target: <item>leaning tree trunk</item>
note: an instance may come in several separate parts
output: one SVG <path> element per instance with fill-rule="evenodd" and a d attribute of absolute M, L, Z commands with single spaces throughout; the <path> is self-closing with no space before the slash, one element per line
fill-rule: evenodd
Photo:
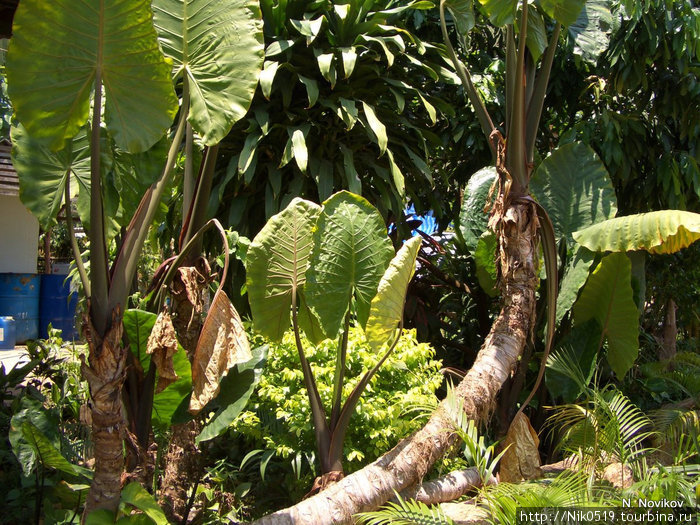
<path fill-rule="evenodd" d="M 463 404 L 465 412 L 470 419 L 484 422 L 494 407 L 496 397 L 502 385 L 515 369 L 533 327 L 537 278 L 537 243 L 536 239 L 537 219 L 533 204 L 525 202 L 518 202 L 509 206 L 502 220 L 500 240 L 501 285 L 504 305 L 476 359 L 474 365 L 454 391 Z M 420 481 L 434 463 L 449 450 L 457 438 L 443 401 L 422 430 L 400 442 L 396 447 L 370 465 L 346 477 L 322 492 L 294 506 L 262 518 L 255 523 L 259 525 L 294 524 L 327 524 L 350 523 L 354 514 L 375 509 L 394 496 L 394 491 L 400 491 Z"/>
<path fill-rule="evenodd" d="M 671 298 L 669 298 L 666 304 L 666 310 L 664 319 L 661 344 L 658 349 L 658 354 L 659 360 L 668 361 L 676 357 L 677 350 L 677 334 L 678 332 L 676 318 L 676 311 L 677 307 L 675 301 Z"/>
<path fill-rule="evenodd" d="M 89 351 L 88 362 L 83 361 L 82 366 L 83 377 L 87 379 L 91 395 L 92 435 L 95 457 L 94 476 L 87 498 L 84 513 L 84 517 L 94 510 L 101 509 L 117 510 L 121 489 L 121 480 L 124 467 L 123 442 L 124 422 L 121 391 L 126 375 L 126 351 L 121 343 L 122 335 L 122 325 L 120 312 L 114 311 L 111 324 L 104 338 L 100 337 L 90 322 L 86 323 L 86 335 Z"/>

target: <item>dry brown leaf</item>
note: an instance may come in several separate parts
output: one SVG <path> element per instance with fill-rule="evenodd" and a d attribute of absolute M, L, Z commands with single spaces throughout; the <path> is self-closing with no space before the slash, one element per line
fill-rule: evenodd
<path fill-rule="evenodd" d="M 532 479 L 540 477 L 540 458 L 538 449 L 539 439 L 528 418 L 520 412 L 511 424 L 502 446 L 509 447 L 500 461 L 499 476 L 501 482 L 518 482 L 524 479 Z"/>
<path fill-rule="evenodd" d="M 220 381 L 234 365 L 250 360 L 252 356 L 248 340 L 239 315 L 224 292 L 220 289 L 215 295 L 202 329 L 192 365 L 192 375 L 193 391 L 190 402 L 189 409 L 190 413 L 195 414 L 199 413 L 206 404 L 218 394 L 220 387 Z"/>
<path fill-rule="evenodd" d="M 166 311 L 162 311 L 158 316 L 148 340 L 146 353 L 152 355 L 152 360 L 156 367 L 158 374 L 158 381 L 156 393 L 160 392 L 170 384 L 176 381 L 178 377 L 174 369 L 173 358 L 178 348 L 178 344 L 175 332 L 170 315 Z"/>
<path fill-rule="evenodd" d="M 203 303 L 202 290 L 207 284 L 207 278 L 200 273 L 195 267 L 182 267 L 177 270 L 177 277 L 174 288 L 176 293 L 181 293 L 184 291 L 195 312 L 199 314 L 203 312 L 204 307 Z"/>

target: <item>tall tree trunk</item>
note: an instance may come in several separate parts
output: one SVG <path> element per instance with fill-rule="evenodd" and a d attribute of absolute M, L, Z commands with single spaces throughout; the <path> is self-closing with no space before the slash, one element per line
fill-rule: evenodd
<path fill-rule="evenodd" d="M 671 298 L 669 298 L 666 304 L 666 311 L 663 325 L 662 340 L 658 350 L 658 355 L 659 359 L 665 361 L 673 359 L 676 356 L 677 350 L 676 346 L 677 342 L 677 332 L 676 311 L 677 307 L 675 301 Z"/>
<path fill-rule="evenodd" d="M 504 304 L 473 366 L 455 390 L 456 396 L 462 401 L 465 412 L 470 419 L 483 422 L 494 408 L 496 397 L 502 385 L 513 372 L 532 330 L 535 311 L 535 291 L 537 283 L 537 221 L 535 209 L 531 203 L 517 202 L 508 207 L 503 217 L 500 240 L 501 287 Z M 375 509 L 394 496 L 394 491 L 400 491 L 416 483 L 423 478 L 433 464 L 449 450 L 457 438 L 443 401 L 422 430 L 400 442 L 396 447 L 370 465 L 346 477 L 319 494 L 287 509 L 276 512 L 257 521 L 257 525 L 296 524 L 312 524 L 316 525 L 350 523 L 354 514 Z"/>
<path fill-rule="evenodd" d="M 120 311 L 114 311 L 112 317 L 112 322 L 104 338 L 100 337 L 90 322 L 86 322 L 86 335 L 89 351 L 88 363 L 82 362 L 82 372 L 89 385 L 92 407 L 92 436 L 95 454 L 95 468 L 94 477 L 87 498 L 84 514 L 85 518 L 91 511 L 103 508 L 113 510 L 117 508 L 120 499 L 121 481 L 124 466 L 123 443 L 124 421 L 121 390 L 126 376 L 126 352 L 121 343 L 123 329 Z"/>

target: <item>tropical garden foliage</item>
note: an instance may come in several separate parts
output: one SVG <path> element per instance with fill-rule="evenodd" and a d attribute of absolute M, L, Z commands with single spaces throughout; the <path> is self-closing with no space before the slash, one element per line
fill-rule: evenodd
<path fill-rule="evenodd" d="M 439 2 L 288 0 L 121 0 L 110 3 L 20 0 L 0 77 L 2 135 L 11 137 L 22 202 L 49 230 L 63 207 L 76 208 L 89 242 L 80 248 L 71 220 L 66 228 L 85 305 L 84 344 L 63 343 L 58 333 L 29 347 L 30 362 L 10 371 L 0 368 L 1 475 L 8 523 L 219 523 L 259 518 L 259 523 L 451 523 L 450 507 L 436 505 L 472 493 L 464 505 L 495 523 L 515 523 L 517 506 L 618 506 L 623 499 L 673 499 L 695 507 L 698 478 L 698 382 L 700 193 L 698 95 L 700 11 L 694 1 L 638 0 L 443 0 Z"/>

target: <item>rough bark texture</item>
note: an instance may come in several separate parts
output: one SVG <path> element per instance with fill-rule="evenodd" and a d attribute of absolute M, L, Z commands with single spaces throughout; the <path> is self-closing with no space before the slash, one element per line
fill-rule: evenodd
<path fill-rule="evenodd" d="M 462 401 L 466 415 L 473 420 L 484 421 L 493 409 L 496 397 L 502 385 L 513 372 L 532 329 L 535 309 L 535 291 L 537 282 L 536 213 L 531 203 L 517 202 L 508 207 L 503 217 L 500 241 L 501 285 L 504 304 L 473 366 L 455 390 L 455 394 Z M 415 434 L 403 440 L 392 450 L 365 468 L 346 477 L 322 492 L 294 506 L 262 518 L 255 523 L 259 525 L 294 524 L 327 524 L 350 523 L 354 514 L 376 509 L 400 491 L 419 482 L 434 463 L 448 451 L 457 440 L 443 402 L 437 409 L 425 426 Z"/>
<path fill-rule="evenodd" d="M 658 352 L 659 359 L 663 361 L 671 360 L 676 356 L 677 350 L 677 331 L 676 312 L 677 306 L 673 299 L 669 299 L 666 304 L 666 309 L 663 327 L 662 339 L 662 343 L 659 347 Z"/>
<path fill-rule="evenodd" d="M 452 472 L 435 480 L 425 482 L 408 489 L 403 490 L 400 494 L 403 499 L 412 499 L 423 503 L 427 505 L 433 505 L 438 503 L 449 502 L 457 499 L 469 492 L 479 488 L 483 485 L 480 475 L 477 469 L 473 467 L 466 469 Z M 486 483 L 489 485 L 496 484 L 497 480 L 493 477 Z"/>
<path fill-rule="evenodd" d="M 170 443 L 164 459 L 163 476 L 159 493 L 159 502 L 171 523 L 181 523 L 188 512 L 189 491 L 192 483 L 200 478 L 203 471 L 201 452 L 194 442 L 201 429 L 200 423 L 194 420 L 183 424 L 173 425 Z M 181 268 L 173 283 L 172 304 L 172 321 L 180 343 L 186 351 L 192 364 L 202 326 L 201 315 L 203 308 L 202 296 L 208 284 L 208 275 L 204 275 L 194 267 Z"/>
<path fill-rule="evenodd" d="M 108 509 L 116 512 L 119 503 L 124 462 L 123 448 L 124 426 L 121 390 L 126 374 L 126 350 L 121 346 L 122 331 L 121 314 L 117 310 L 113 313 L 111 326 L 104 338 L 100 337 L 89 322 L 84 323 L 89 352 L 88 363 L 82 362 L 83 377 L 88 381 L 91 397 L 92 439 L 94 444 L 95 462 L 94 477 L 87 497 L 84 516 L 97 509 Z"/>

